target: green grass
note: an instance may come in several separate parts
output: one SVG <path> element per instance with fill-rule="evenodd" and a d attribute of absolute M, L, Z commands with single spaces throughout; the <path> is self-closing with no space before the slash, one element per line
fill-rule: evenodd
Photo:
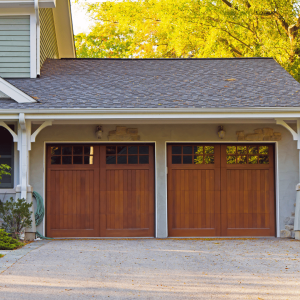
<path fill-rule="evenodd" d="M 0 254 L 0 258 L 4 257 L 6 255 Z"/>

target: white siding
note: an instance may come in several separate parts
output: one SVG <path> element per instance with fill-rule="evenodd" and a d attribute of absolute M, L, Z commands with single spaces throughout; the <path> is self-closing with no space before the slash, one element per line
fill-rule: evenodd
<path fill-rule="evenodd" d="M 0 19 L 0 76 L 4 78 L 30 78 L 30 16 L 13 16 L 5 17 L 1 16 Z"/>

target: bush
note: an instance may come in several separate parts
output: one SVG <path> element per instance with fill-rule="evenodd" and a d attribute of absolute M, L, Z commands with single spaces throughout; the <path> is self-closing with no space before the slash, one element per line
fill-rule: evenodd
<path fill-rule="evenodd" d="M 0 201 L 0 216 L 3 220 L 2 227 L 6 232 L 11 233 L 16 233 L 18 236 L 22 230 L 27 227 L 31 227 L 32 223 L 31 214 L 30 208 L 32 207 L 33 203 L 27 203 L 25 199 L 18 199 L 16 201 L 11 197 L 9 201 L 4 202 L 4 203 Z"/>
<path fill-rule="evenodd" d="M 19 240 L 14 239 L 11 237 L 9 237 L 8 233 L 7 233 L 2 229 L 0 229 L 0 250 L 13 250 L 21 246 L 23 244 L 18 241 Z"/>

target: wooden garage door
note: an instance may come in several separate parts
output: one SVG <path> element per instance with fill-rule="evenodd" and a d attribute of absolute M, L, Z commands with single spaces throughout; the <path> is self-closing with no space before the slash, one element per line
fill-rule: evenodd
<path fill-rule="evenodd" d="M 128 145 L 48 145 L 47 150 L 47 188 L 46 213 L 47 235 L 51 237 L 133 237 L 154 236 L 154 168 L 153 145 Z"/>
<path fill-rule="evenodd" d="M 169 236 L 275 236 L 274 155 L 273 145 L 250 144 L 246 145 L 191 144 L 177 145 L 168 145 L 168 220 Z"/>

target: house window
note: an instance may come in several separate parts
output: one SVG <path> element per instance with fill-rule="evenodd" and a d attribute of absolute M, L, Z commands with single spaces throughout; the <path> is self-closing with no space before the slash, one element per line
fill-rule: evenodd
<path fill-rule="evenodd" d="M 14 147 L 13 138 L 9 131 L 3 127 L 0 127 L 0 165 L 3 164 L 9 165 L 11 167 L 10 171 L 11 175 L 6 175 L 2 176 L 1 185 L 0 183 L 0 188 L 13 188 L 14 184 L 14 172 L 13 168 L 14 164 Z M 14 130 L 14 126 L 13 125 L 9 125 L 9 127 L 13 130 Z"/>

